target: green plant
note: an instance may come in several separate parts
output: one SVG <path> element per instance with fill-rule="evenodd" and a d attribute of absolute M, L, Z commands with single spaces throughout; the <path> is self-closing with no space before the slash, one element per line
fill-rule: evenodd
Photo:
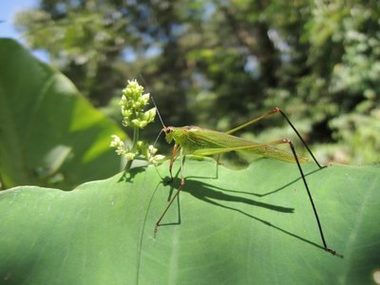
<path fill-rule="evenodd" d="M 157 150 L 153 145 L 149 145 L 145 142 L 139 139 L 140 128 L 141 130 L 148 124 L 154 121 L 156 113 L 156 108 L 154 107 L 146 111 L 144 109 L 149 102 L 150 94 L 143 94 L 144 88 L 135 80 L 132 81 L 128 81 L 128 85 L 123 91 L 120 103 L 122 116 L 123 116 L 122 124 L 126 127 L 132 128 L 133 132 L 133 138 L 131 146 L 126 145 L 117 135 L 112 135 L 111 147 L 115 148 L 116 153 L 126 158 L 127 162 L 125 169 L 128 171 L 132 165 L 133 159 L 143 159 L 151 163 L 155 164 L 164 159 L 164 156 L 156 154 Z"/>
<path fill-rule="evenodd" d="M 0 284 L 94 284 L 307 284 L 367 284 L 373 281 L 373 274 L 380 268 L 380 233 L 377 220 L 380 213 L 379 167 L 332 166 L 317 171 L 314 164 L 305 164 L 305 171 L 329 242 L 344 258 L 330 255 L 321 248 L 318 235 L 297 168 L 293 164 L 267 159 L 257 160 L 246 169 L 237 171 L 220 166 L 218 180 L 209 176 L 210 169 L 214 169 L 216 163 L 209 161 L 196 161 L 189 158 L 186 164 L 186 185 L 178 200 L 166 215 L 158 235 L 154 237 L 155 223 L 179 183 L 176 174 L 172 184 L 165 184 L 152 166 L 130 168 L 128 178 L 122 172 L 107 179 L 81 184 L 70 191 L 36 186 L 20 186 L 0 192 Z M 109 135 L 117 133 L 121 142 L 123 133 L 79 96 L 69 81 L 44 64 L 39 63 L 14 41 L 0 40 L 1 71 L 0 76 L 0 136 L 0 173 L 2 181 L 12 181 L 8 185 L 35 184 L 51 185 L 35 178 L 32 171 L 46 157 L 46 151 L 62 144 L 71 145 L 75 155 L 66 157 L 61 164 L 53 163 L 51 168 L 64 173 L 65 180 L 73 184 L 58 184 L 60 188 L 114 173 L 118 162 L 109 147 Z M 168 174 L 168 162 L 157 167 L 161 174 Z M 177 162 L 173 168 L 177 174 L 179 166 Z M 66 149 L 58 148 L 58 154 Z M 31 96 L 35 90 L 38 97 Z M 17 115 L 10 116 L 10 111 Z"/>
<path fill-rule="evenodd" d="M 0 39 L 0 183 L 3 189 L 10 188 L 19 185 L 29 185 L 52 186 L 64 189 L 70 189 L 84 182 L 108 177 L 121 169 L 120 164 L 109 147 L 108 137 L 112 134 L 116 134 L 124 140 L 127 136 L 118 126 L 90 104 L 64 75 L 37 59 L 27 50 L 14 40 L 6 39 Z"/>

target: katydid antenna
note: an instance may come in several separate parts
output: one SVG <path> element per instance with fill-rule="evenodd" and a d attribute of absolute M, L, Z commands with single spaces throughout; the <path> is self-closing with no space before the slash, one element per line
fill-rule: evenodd
<path fill-rule="evenodd" d="M 166 128 L 166 126 L 163 121 L 162 117 L 159 111 L 156 103 L 153 96 L 151 95 L 150 94 L 150 98 L 153 104 L 156 109 L 156 113 L 158 116 L 159 120 L 163 127 L 160 131 L 157 137 L 154 142 L 153 146 L 155 146 L 158 140 L 162 133 Z M 146 83 L 144 79 L 140 73 L 139 76 L 144 85 L 146 86 Z"/>

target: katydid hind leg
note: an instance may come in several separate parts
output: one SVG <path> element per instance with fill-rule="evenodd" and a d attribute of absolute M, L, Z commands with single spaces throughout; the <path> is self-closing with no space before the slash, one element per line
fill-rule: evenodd
<path fill-rule="evenodd" d="M 287 143 L 289 146 L 295 159 L 297 166 L 304 184 L 306 192 L 307 192 L 313 211 L 317 224 L 320 235 L 324 248 L 327 252 L 329 252 L 334 255 L 337 255 L 336 251 L 328 247 L 327 244 L 326 239 L 325 239 L 322 227 L 317 210 L 308 185 L 303 171 L 296 152 L 293 144 L 291 140 L 289 139 L 284 139 L 277 142 L 280 143 Z"/>
<path fill-rule="evenodd" d="M 305 147 L 308 152 L 314 161 L 320 169 L 325 167 L 327 166 L 322 166 L 317 160 L 315 156 L 307 144 L 298 131 L 288 117 L 280 108 L 277 107 L 273 110 L 275 110 L 281 114 L 282 116 L 287 122 L 293 130 L 300 140 Z"/>
<path fill-rule="evenodd" d="M 278 112 L 278 108 L 274 108 L 274 109 L 259 116 L 241 125 L 230 130 L 225 133 L 227 134 L 231 134 L 237 131 L 245 128 L 261 120 L 269 117 L 274 114 Z"/>
<path fill-rule="evenodd" d="M 314 161 L 320 169 L 325 167 L 327 166 L 322 166 L 317 160 L 310 148 L 300 134 L 294 125 L 290 120 L 286 114 L 278 107 L 275 107 L 270 111 L 263 114 L 245 123 L 226 132 L 227 134 L 231 134 L 235 132 L 251 125 L 269 117 L 270 117 L 275 114 L 280 113 L 281 115 L 292 129 L 305 147 L 308 152 Z"/>

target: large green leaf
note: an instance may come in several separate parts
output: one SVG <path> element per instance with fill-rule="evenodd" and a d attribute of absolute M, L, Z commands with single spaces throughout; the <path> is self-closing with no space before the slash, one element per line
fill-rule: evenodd
<path fill-rule="evenodd" d="M 134 169 L 130 176 L 117 175 L 109 179 L 84 184 L 71 191 L 33 187 L 20 187 L 0 192 L 0 279 L 5 284 L 287 284 L 371 284 L 373 271 L 380 269 L 380 231 L 378 219 L 380 215 L 380 169 L 375 167 L 333 166 L 314 172 L 315 164 L 305 164 L 308 179 L 329 245 L 345 257 L 334 256 L 321 249 L 321 243 L 313 213 L 296 166 L 288 163 L 261 159 L 245 170 L 235 171 L 219 166 L 219 178 L 213 179 L 215 163 L 210 161 L 198 161 L 188 160 L 185 165 L 186 184 L 178 203 L 174 203 L 164 220 L 167 225 L 161 227 L 154 238 L 154 225 L 167 203 L 172 187 L 164 184 L 153 167 Z M 168 172 L 165 163 L 158 170 L 164 178 Z"/>
<path fill-rule="evenodd" d="M 9 39 L 0 39 L 0 180 L 4 188 L 27 184 L 40 185 L 50 185 L 55 181 L 62 181 L 57 185 L 61 188 L 70 188 L 86 181 L 108 177 L 120 169 L 120 165 L 109 145 L 111 134 L 117 134 L 122 137 L 126 137 L 121 130 L 101 113 L 91 106 L 78 92 L 71 82 L 63 75 L 35 58 L 25 49 L 16 42 Z"/>

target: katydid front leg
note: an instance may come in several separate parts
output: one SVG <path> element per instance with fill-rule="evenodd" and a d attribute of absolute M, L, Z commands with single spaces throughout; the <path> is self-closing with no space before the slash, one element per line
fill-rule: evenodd
<path fill-rule="evenodd" d="M 180 185 L 175 194 L 169 202 L 167 206 L 156 223 L 154 231 L 154 236 L 156 236 L 159 227 L 162 220 L 166 214 L 170 207 L 174 201 L 178 196 L 181 190 L 184 188 L 185 182 L 183 171 L 184 171 L 184 160 L 183 149 L 176 144 L 173 148 L 172 155 L 170 162 L 169 169 L 172 181 L 173 181 L 172 170 L 172 168 L 176 155 L 177 157 L 178 149 L 180 153 L 181 166 L 180 164 L 180 177 L 181 175 L 180 181 Z"/>
<path fill-rule="evenodd" d="M 169 168 L 170 178 L 172 182 L 173 180 L 172 169 L 173 165 L 178 153 L 178 149 L 179 150 L 182 148 L 177 144 L 175 144 L 172 150 L 172 154 L 170 160 Z"/>

